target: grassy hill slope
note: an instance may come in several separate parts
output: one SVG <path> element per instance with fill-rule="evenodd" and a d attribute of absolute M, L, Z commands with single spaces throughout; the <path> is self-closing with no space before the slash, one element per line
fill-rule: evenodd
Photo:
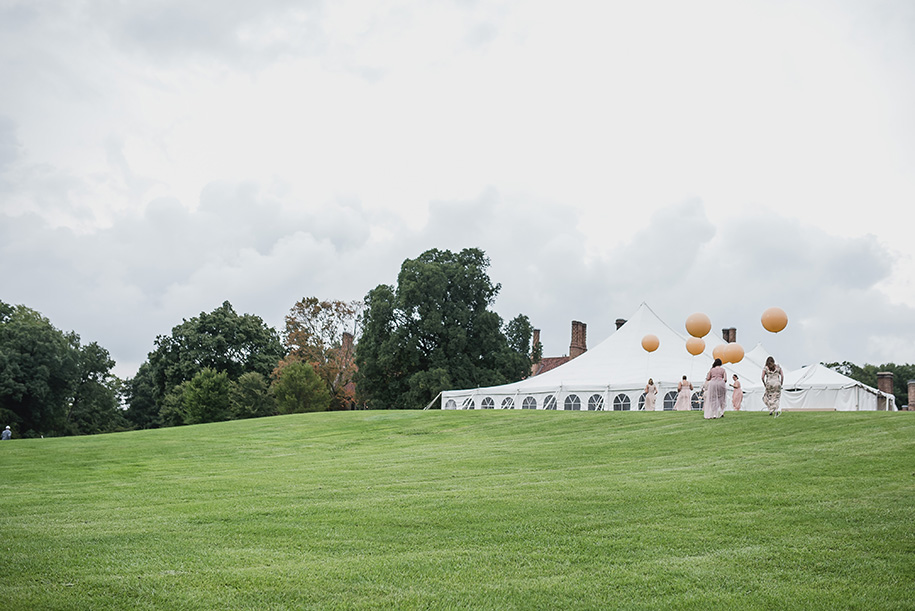
<path fill-rule="evenodd" d="M 0 606 L 12 609 L 216 609 L 357 608 L 656 609 L 911 609 L 915 604 L 915 417 L 906 413 L 790 413 L 776 420 L 760 413 L 729 413 L 722 421 L 704 421 L 695 413 L 580 413 L 499 411 L 321 413 L 78 438 L 0 442 Z"/>

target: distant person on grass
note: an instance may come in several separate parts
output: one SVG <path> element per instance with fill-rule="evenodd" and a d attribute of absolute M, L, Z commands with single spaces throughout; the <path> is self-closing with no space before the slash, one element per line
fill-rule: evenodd
<path fill-rule="evenodd" d="M 769 411 L 769 415 L 777 417 L 781 414 L 780 403 L 780 398 L 784 375 L 781 367 L 777 365 L 773 357 L 769 356 L 763 369 L 761 378 L 765 388 L 765 392 L 763 398 L 764 403 Z"/>
<path fill-rule="evenodd" d="M 691 408 L 691 394 L 693 387 L 691 383 L 687 380 L 687 376 L 685 374 L 682 379 L 678 384 L 678 392 L 674 408 L 677 411 L 689 411 Z"/>
<path fill-rule="evenodd" d="M 648 382 L 645 388 L 644 411 L 655 411 L 655 406 L 656 398 L 658 391 L 657 387 L 654 383 L 652 378 L 649 378 Z"/>
<path fill-rule="evenodd" d="M 12 436 L 12 432 L 11 431 L 10 426 L 6 426 L 5 428 L 0 435 L 0 440 L 10 440 Z"/>
<path fill-rule="evenodd" d="M 737 374 L 733 374 L 733 383 L 732 385 L 734 389 L 732 399 L 732 404 L 735 411 L 740 411 L 741 406 L 743 397 L 743 391 L 740 383 Z"/>
<path fill-rule="evenodd" d="M 722 365 L 721 359 L 716 358 L 706 377 L 707 385 L 707 392 L 703 407 L 704 419 L 716 419 L 724 416 L 726 400 L 726 373 Z"/>

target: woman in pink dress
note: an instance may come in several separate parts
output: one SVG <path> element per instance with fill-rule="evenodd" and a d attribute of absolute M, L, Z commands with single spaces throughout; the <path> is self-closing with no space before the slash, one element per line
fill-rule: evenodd
<path fill-rule="evenodd" d="M 657 387 L 654 383 L 652 378 L 649 378 L 648 382 L 645 388 L 644 411 L 654 411 L 657 393 L 658 391 Z"/>
<path fill-rule="evenodd" d="M 703 407 L 704 419 L 714 419 L 723 417 L 726 403 L 726 373 L 722 365 L 722 361 L 716 358 L 711 369 L 707 375 L 708 387 Z"/>
<path fill-rule="evenodd" d="M 733 374 L 733 387 L 732 404 L 735 411 L 740 411 L 742 403 L 743 393 L 741 385 L 736 374 Z"/>
<path fill-rule="evenodd" d="M 691 395 L 693 388 L 692 384 L 687 380 L 687 376 L 684 375 L 682 379 L 678 384 L 678 392 L 674 408 L 677 411 L 687 411 L 691 409 Z"/>

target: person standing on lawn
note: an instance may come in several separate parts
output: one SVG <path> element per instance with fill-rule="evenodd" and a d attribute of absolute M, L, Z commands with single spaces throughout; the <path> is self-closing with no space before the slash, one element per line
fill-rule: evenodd
<path fill-rule="evenodd" d="M 780 398 L 784 376 L 782 369 L 775 361 L 773 357 L 769 356 L 763 369 L 761 377 L 765 388 L 763 399 L 764 403 L 769 410 L 769 414 L 775 417 L 779 417 L 781 412 L 780 403 Z"/>

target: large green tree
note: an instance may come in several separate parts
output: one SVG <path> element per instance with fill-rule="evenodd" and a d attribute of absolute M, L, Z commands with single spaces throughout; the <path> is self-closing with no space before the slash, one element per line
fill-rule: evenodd
<path fill-rule="evenodd" d="M 174 389 L 191 380 L 201 371 L 206 368 L 225 373 L 229 381 L 234 382 L 244 373 L 255 372 L 265 377 L 270 375 L 285 353 L 277 331 L 266 325 L 260 317 L 250 314 L 238 315 L 227 301 L 210 313 L 203 313 L 174 327 L 170 335 L 156 337 L 155 350 L 148 355 L 148 370 L 142 372 L 146 379 L 138 383 L 132 381 L 128 382 L 130 411 L 134 410 L 133 398 L 140 399 L 140 410 L 145 412 L 149 397 L 143 385 L 147 383 L 153 388 L 153 399 L 158 407 L 163 424 L 179 424 L 182 411 L 181 393 Z"/>
<path fill-rule="evenodd" d="M 115 364 L 106 350 L 94 342 L 82 347 L 77 333 L 65 333 L 55 328 L 47 318 L 23 305 L 13 306 L 0 302 L 0 418 L 23 436 L 81 434 L 115 431 L 128 426 L 119 407 L 119 381 L 111 372 Z"/>
<path fill-rule="evenodd" d="M 358 370 L 356 376 L 357 390 L 372 408 L 422 408 L 445 389 L 496 385 L 520 380 L 530 373 L 530 344 L 532 328 L 526 316 L 520 315 L 504 326 L 501 317 L 490 309 L 501 287 L 492 283 L 488 275 L 489 260 L 481 249 L 464 249 L 458 253 L 433 249 L 403 263 L 398 278 L 397 288 L 382 284 L 367 294 L 363 329 L 356 355 Z"/>
<path fill-rule="evenodd" d="M 191 379 L 184 388 L 183 399 L 186 414 L 185 423 L 190 424 L 196 424 L 221 421 L 229 419 L 230 413 L 230 395 L 231 383 L 226 372 L 208 368 L 204 368 Z"/>
<path fill-rule="evenodd" d="M 74 434 L 91 434 L 109 432 L 131 428 L 129 423 L 120 407 L 120 397 L 122 393 L 122 382 L 110 372 L 115 364 L 108 351 L 93 341 L 85 346 L 79 347 L 79 358 L 73 398 L 70 402 L 66 417 L 67 432 Z"/>
<path fill-rule="evenodd" d="M 298 361 L 293 361 L 277 372 L 277 376 L 272 386 L 272 391 L 275 398 L 278 412 L 284 414 L 325 411 L 329 408 L 331 401 L 331 395 L 325 384 L 317 375 L 310 364 Z"/>
<path fill-rule="evenodd" d="M 161 427 L 163 423 L 157 399 L 156 386 L 148 360 L 140 366 L 135 376 L 125 381 L 123 388 L 123 396 L 128 407 L 125 413 L 126 418 L 137 428 L 144 429 Z"/>

